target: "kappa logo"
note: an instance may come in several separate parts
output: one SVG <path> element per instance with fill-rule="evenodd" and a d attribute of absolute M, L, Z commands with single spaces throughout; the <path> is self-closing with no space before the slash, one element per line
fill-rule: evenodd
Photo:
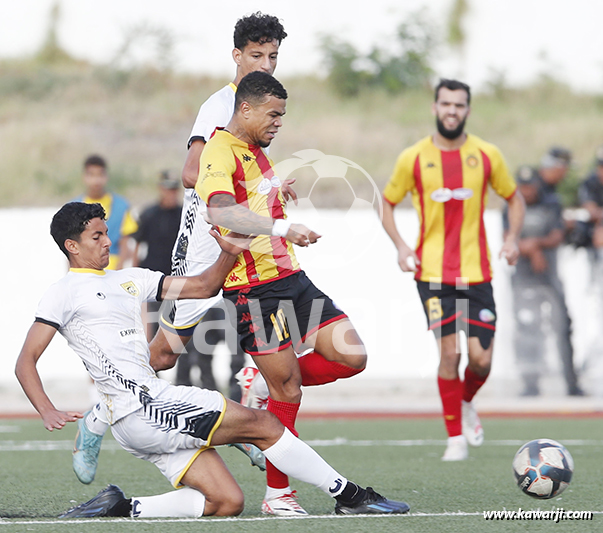
<path fill-rule="evenodd" d="M 244 162 L 249 162 L 254 160 L 254 158 L 249 155 L 250 154 L 245 153 L 242 158 Z"/>
<path fill-rule="evenodd" d="M 119 285 L 129 294 L 135 297 L 139 296 L 139 291 L 134 282 L 130 281 L 123 283 Z"/>
<path fill-rule="evenodd" d="M 426 166 L 426 168 L 434 168 L 437 166 L 432 162 L 428 162 Z"/>
<path fill-rule="evenodd" d="M 206 169 L 207 170 L 209 170 L 207 171 L 211 170 L 212 164 L 210 163 L 211 164 L 207 164 Z"/>

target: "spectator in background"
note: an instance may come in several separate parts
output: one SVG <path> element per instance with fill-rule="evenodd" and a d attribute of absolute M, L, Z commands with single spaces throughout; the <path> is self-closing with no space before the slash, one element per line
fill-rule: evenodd
<path fill-rule="evenodd" d="M 571 164 L 572 156 L 571 151 L 563 147 L 551 147 L 548 152 L 542 157 L 538 170 L 538 175 L 541 181 L 540 201 L 547 204 L 557 204 L 561 207 L 561 201 L 557 189 L 559 185 L 566 177 Z"/>
<path fill-rule="evenodd" d="M 178 176 L 168 170 L 164 170 L 160 174 L 158 186 L 159 194 L 159 201 L 147 208 L 141 213 L 137 232 L 133 236 L 136 242 L 134 257 L 134 265 L 171 275 L 171 254 L 179 229 L 182 207 L 180 200 L 180 180 Z M 157 318 L 161 302 L 148 302 L 145 315 L 146 332 L 149 342 L 155 334 L 158 328 Z M 143 258 L 140 257 L 141 245 L 147 248 Z"/>
<path fill-rule="evenodd" d="M 601 256 L 603 248 L 603 145 L 596 151 L 596 165 L 594 170 L 581 184 L 578 191 L 578 196 L 580 204 L 588 213 L 590 217 L 587 227 L 588 242 L 594 247 L 597 256 Z"/>
<path fill-rule="evenodd" d="M 542 201 L 544 196 L 556 193 L 542 186 L 538 170 L 523 165 L 518 171 L 516 177 L 519 189 L 526 202 L 526 214 L 519 242 L 520 257 L 511 279 L 513 294 L 515 322 L 515 352 L 524 387 L 522 394 L 526 396 L 535 396 L 540 394 L 539 382 L 545 367 L 544 358 L 546 339 L 543 328 L 548 319 L 555 334 L 557 347 L 562 363 L 568 394 L 575 396 L 584 394 L 579 386 L 573 363 L 573 348 L 571 340 L 571 322 L 565 301 L 563 286 L 557 272 L 557 250 L 564 240 L 564 227 L 560 203 Z M 503 222 L 506 233 L 508 229 L 508 217 L 505 209 Z M 550 303 L 550 313 L 545 312 L 545 303 Z"/>
<path fill-rule="evenodd" d="M 138 230 L 137 224 L 130 211 L 129 203 L 122 197 L 107 190 L 108 179 L 107 164 L 104 158 L 98 155 L 89 155 L 84 162 L 83 177 L 85 189 L 85 194 L 79 197 L 75 201 L 90 203 L 100 203 L 105 211 L 109 237 L 112 243 L 110 251 L 110 260 L 108 270 L 119 270 L 133 258 L 133 252 L 129 245 L 131 236 Z"/>

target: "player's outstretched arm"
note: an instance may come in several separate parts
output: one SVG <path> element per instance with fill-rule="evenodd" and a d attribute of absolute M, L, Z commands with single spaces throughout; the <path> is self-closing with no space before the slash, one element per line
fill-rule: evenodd
<path fill-rule="evenodd" d="M 291 224 L 286 220 L 281 219 L 277 220 L 259 215 L 245 207 L 236 203 L 235 198 L 229 194 L 216 194 L 209 199 L 208 213 L 212 223 L 239 233 L 250 235 L 272 235 L 284 237 L 291 242 L 300 246 L 307 246 L 317 241 L 321 236 L 301 224 Z"/>
<path fill-rule="evenodd" d="M 520 254 L 518 243 L 519 238 L 522 229 L 525 212 L 525 202 L 521 193 L 517 190 L 513 196 L 508 201 L 508 214 L 509 228 L 507 232 L 500 252 L 499 257 L 507 260 L 508 264 L 512 266 L 516 264 Z"/>
<path fill-rule="evenodd" d="M 209 233 L 218 241 L 222 251 L 216 262 L 198 276 L 184 277 L 167 276 L 164 280 L 162 291 L 162 299 L 206 299 L 218 294 L 228 273 L 232 270 L 237 256 L 250 246 L 251 238 L 237 233 L 232 233 L 225 237 L 221 236 L 216 229 L 212 228 Z"/>
<path fill-rule="evenodd" d="M 387 234 L 395 245 L 398 252 L 398 263 L 402 271 L 407 272 L 416 272 L 420 261 L 414 250 L 405 243 L 397 229 L 394 217 L 394 206 L 384 200 L 383 207 L 382 224 Z"/>
<path fill-rule="evenodd" d="M 63 428 L 67 422 L 73 422 L 84 415 L 78 412 L 66 412 L 57 410 L 45 392 L 37 368 L 37 361 L 45 350 L 57 331 L 54 327 L 40 322 L 35 322 L 30 329 L 16 363 L 15 373 L 26 395 L 34 407 L 42 417 L 45 428 L 50 431 Z"/>

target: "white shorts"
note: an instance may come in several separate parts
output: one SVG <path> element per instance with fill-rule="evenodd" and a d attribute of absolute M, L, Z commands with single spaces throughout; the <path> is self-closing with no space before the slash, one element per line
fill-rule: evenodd
<path fill-rule="evenodd" d="M 221 293 L 211 298 L 205 299 L 177 300 L 164 302 L 159 322 L 161 327 L 173 333 L 180 335 L 188 336 L 192 335 L 195 327 L 202 319 L 206 312 L 217 304 L 223 299 Z M 185 261 L 184 276 L 195 276 L 200 274 L 214 264 L 212 263 L 203 263 L 191 261 Z"/>
<path fill-rule="evenodd" d="M 146 406 L 122 418 L 111 426 L 113 436 L 124 449 L 137 457 L 154 463 L 175 488 L 181 486 L 181 479 L 198 455 L 210 447 L 212 436 L 222 422 L 226 407 L 226 400 L 220 392 L 194 387 L 170 385 L 166 388 Z"/>

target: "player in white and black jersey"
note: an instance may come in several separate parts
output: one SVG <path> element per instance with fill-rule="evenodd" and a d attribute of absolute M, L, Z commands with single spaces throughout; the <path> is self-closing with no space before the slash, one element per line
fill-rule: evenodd
<path fill-rule="evenodd" d="M 199 276 L 175 277 L 141 268 L 108 271 L 110 245 L 104 209 L 100 205 L 72 202 L 62 207 L 53 217 L 50 234 L 68 259 L 70 268 L 67 275 L 49 289 L 40 302 L 16 365 L 16 375 L 25 393 L 41 416 L 47 430 L 59 429 L 83 416 L 79 413 L 58 410 L 45 393 L 37 368 L 37 362 L 57 332 L 61 333 L 84 363 L 101 397 L 116 440 L 130 453 L 155 464 L 174 487 L 184 487 L 180 490 L 154 496 L 127 498 L 117 486 L 111 485 L 91 500 L 64 513 L 61 518 L 109 516 L 154 517 L 199 517 L 205 515 L 237 515 L 244 509 L 243 493 L 213 446 L 245 441 L 257 445 L 280 470 L 318 487 L 336 499 L 335 509 L 339 514 L 362 513 L 387 514 L 408 512 L 406 503 L 387 500 L 369 488 L 364 489 L 344 478 L 309 447 L 294 436 L 268 411 L 250 409 L 223 397 L 221 393 L 195 387 L 174 386 L 157 377 L 150 363 L 150 354 L 142 326 L 141 307 L 142 302 L 167 298 L 209 298 L 218 293 L 237 256 L 243 249 L 227 242 L 212 230 L 222 250 L 216 262 Z"/>
<path fill-rule="evenodd" d="M 249 72 L 261 70 L 272 74 L 276 67 L 280 44 L 287 35 L 278 18 L 258 12 L 239 19 L 235 27 L 232 56 L 236 66 L 236 74 L 234 80 L 208 98 L 201 106 L 189 137 L 187 158 L 182 173 L 182 179 L 185 189 L 181 222 L 172 257 L 172 276 L 190 276 L 200 274 L 214 263 L 220 252 L 215 240 L 209 236 L 209 226 L 203 216 L 207 208 L 194 189 L 199 173 L 199 161 L 203 148 L 216 128 L 226 126 L 233 114 L 236 89 L 239 82 Z M 172 368 L 190 340 L 197 325 L 208 311 L 222 300 L 221 293 L 207 300 L 183 300 L 163 305 L 159 320 L 160 328 L 150 344 L 151 364 L 156 371 Z M 91 483 L 95 476 L 102 439 L 108 425 L 102 404 L 97 404 L 79 424 L 74 448 L 73 467 L 77 477 L 83 483 Z M 252 463 L 263 469 L 264 459 L 257 449 L 244 445 L 236 446 L 249 456 Z M 294 180 L 284 181 L 282 190 L 286 199 L 297 199 L 295 193 L 289 186 Z"/>

